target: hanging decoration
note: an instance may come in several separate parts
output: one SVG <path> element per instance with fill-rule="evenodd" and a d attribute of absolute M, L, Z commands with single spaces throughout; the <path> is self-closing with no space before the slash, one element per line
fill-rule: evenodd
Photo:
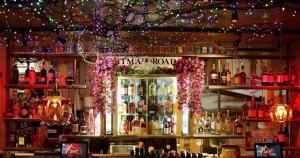
<path fill-rule="evenodd" d="M 91 74 L 93 77 L 93 84 L 94 84 L 92 92 L 93 98 L 93 102 L 95 106 L 102 115 L 108 110 L 113 110 L 113 104 L 115 89 L 115 84 L 117 73 L 118 60 L 112 57 L 98 57 L 95 63 L 91 69 Z"/>
<path fill-rule="evenodd" d="M 201 113 L 202 111 L 201 98 L 203 90 L 205 77 L 204 68 L 205 63 L 198 58 L 191 58 L 187 59 L 181 59 L 177 61 L 174 65 L 174 69 L 179 73 L 178 81 L 177 86 L 178 84 L 178 99 L 179 109 L 181 109 L 181 111 L 184 106 L 187 106 L 192 113 Z"/>

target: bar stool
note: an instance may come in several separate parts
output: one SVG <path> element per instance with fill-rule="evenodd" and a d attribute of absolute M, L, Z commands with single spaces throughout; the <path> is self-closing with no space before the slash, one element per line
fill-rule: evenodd
<path fill-rule="evenodd" d="M 221 147 L 221 142 L 218 140 L 214 138 L 210 138 L 209 140 L 211 149 L 212 148 L 216 148 L 217 150 L 217 156 L 219 156 L 219 150 Z"/>

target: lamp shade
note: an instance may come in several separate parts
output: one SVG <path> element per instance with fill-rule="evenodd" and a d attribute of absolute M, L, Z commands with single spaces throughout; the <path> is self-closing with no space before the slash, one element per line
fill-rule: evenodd
<path fill-rule="evenodd" d="M 68 122 L 71 116 L 72 112 L 72 107 L 69 100 L 67 100 L 63 97 L 58 95 L 52 95 L 50 96 L 49 96 L 44 99 L 43 100 L 39 106 L 38 110 L 38 114 L 39 114 L 41 120 L 47 124 L 64 124 Z"/>
<path fill-rule="evenodd" d="M 271 108 L 270 112 L 270 116 L 272 121 L 277 122 L 284 122 L 291 121 L 292 117 L 292 108 L 291 108 L 286 104 L 276 104 Z"/>

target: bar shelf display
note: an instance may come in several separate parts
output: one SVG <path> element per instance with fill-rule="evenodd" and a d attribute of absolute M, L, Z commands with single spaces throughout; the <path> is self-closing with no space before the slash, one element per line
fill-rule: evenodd
<path fill-rule="evenodd" d="M 118 107 L 117 114 L 117 135 L 175 135 L 176 131 L 176 122 L 176 116 L 174 112 L 176 96 L 177 92 L 177 78 L 173 76 L 161 76 L 161 77 L 153 75 L 145 76 L 131 76 L 128 75 L 124 76 L 118 77 L 117 102 Z"/>
<path fill-rule="evenodd" d="M 31 89 L 55 89 L 56 87 L 55 85 L 51 85 L 47 84 L 48 85 L 36 84 L 7 84 L 6 87 L 9 88 L 14 88 Z M 58 85 L 57 88 L 60 89 L 85 89 L 88 87 L 85 85 L 69 85 L 71 86 L 65 85 Z"/>

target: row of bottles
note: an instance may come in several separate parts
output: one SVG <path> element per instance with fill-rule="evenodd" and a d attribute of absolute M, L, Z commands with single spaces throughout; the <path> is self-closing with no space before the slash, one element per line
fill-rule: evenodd
<path fill-rule="evenodd" d="M 229 49 L 219 48 L 221 47 L 215 46 L 188 46 L 184 45 L 172 46 L 139 46 L 133 45 L 128 47 L 127 53 L 132 54 L 229 54 L 233 52 Z"/>
<path fill-rule="evenodd" d="M 46 62 L 47 61 L 43 60 L 40 66 L 40 72 L 36 72 L 34 66 L 30 67 L 31 63 L 27 61 L 27 67 L 25 70 L 24 77 L 21 77 L 20 74 L 19 69 L 17 65 L 17 62 L 14 62 L 12 69 L 12 81 L 10 81 L 14 84 L 22 83 L 29 84 L 55 84 L 57 79 L 55 70 L 52 63 L 50 63 L 48 71 L 46 69 Z M 63 60 L 61 63 L 61 67 L 60 74 L 58 82 L 60 84 L 72 84 L 74 81 L 72 76 L 72 72 L 73 71 L 69 70 L 69 76 L 67 76 L 67 69 L 65 64 Z"/>
<path fill-rule="evenodd" d="M 137 86 L 135 80 L 130 80 L 128 84 L 128 80 L 122 80 L 121 83 L 121 95 L 125 95 L 134 96 L 134 95 L 145 96 L 146 94 L 146 84 L 144 80 L 139 80 L 139 81 Z M 147 95 L 150 96 L 168 96 L 175 95 L 175 88 L 173 83 L 171 83 L 167 85 L 164 84 L 166 83 L 162 81 L 160 85 L 157 85 L 157 82 L 153 81 L 149 84 L 148 88 L 148 92 Z"/>
<path fill-rule="evenodd" d="M 216 69 L 215 64 L 213 64 L 213 69 L 211 70 L 208 83 L 211 85 L 229 85 L 227 86 L 234 85 L 245 85 L 249 84 L 249 85 L 253 86 L 257 85 L 257 80 L 258 78 L 256 72 L 251 73 L 251 80 L 248 84 L 247 79 L 247 75 L 244 70 L 244 66 L 242 64 L 241 68 L 241 72 L 239 68 L 236 68 L 236 73 L 232 76 L 229 66 L 229 62 L 226 69 L 224 64 L 223 66 L 223 70 L 221 72 L 217 72 Z M 278 86 L 282 86 L 293 85 L 291 86 L 297 85 L 297 73 L 295 67 L 296 66 L 292 66 L 291 73 L 291 75 L 288 73 L 287 68 L 283 68 L 282 66 L 278 69 L 277 75 L 274 75 L 272 68 L 272 67 L 266 68 L 268 67 L 264 67 L 261 76 L 261 85 L 266 86 L 271 86 L 275 85 L 275 82 Z"/>
<path fill-rule="evenodd" d="M 77 116 L 73 115 L 71 117 L 69 126 L 66 126 L 70 129 L 64 134 L 68 134 L 79 135 L 77 134 L 84 135 L 100 135 L 100 113 L 96 114 L 95 114 L 93 109 L 89 109 L 89 111 L 87 112 L 80 112 L 80 120 Z"/>
<path fill-rule="evenodd" d="M 244 118 L 270 118 L 270 111 L 269 113 L 270 108 L 274 105 L 274 100 L 272 99 L 268 100 L 266 104 L 265 101 L 264 97 L 259 97 L 262 99 L 260 99 L 261 101 L 260 102 L 256 102 L 254 96 L 252 96 L 250 103 L 250 105 L 249 106 L 246 96 L 244 99 L 244 104 L 242 105 L 243 115 Z"/>
<path fill-rule="evenodd" d="M 226 111 L 226 115 L 225 117 L 221 117 L 221 113 L 219 112 L 217 113 L 217 117 L 215 117 L 215 113 L 212 113 L 211 116 L 212 117 L 208 116 L 208 112 L 206 110 L 204 116 L 198 119 L 195 119 L 195 134 L 198 135 L 204 134 L 221 135 L 221 134 L 228 135 L 236 134 L 237 135 L 242 135 L 243 133 L 243 126 L 241 122 L 240 117 L 236 116 L 236 119 L 234 120 L 233 121 L 230 115 L 230 110 L 228 110 Z"/>

